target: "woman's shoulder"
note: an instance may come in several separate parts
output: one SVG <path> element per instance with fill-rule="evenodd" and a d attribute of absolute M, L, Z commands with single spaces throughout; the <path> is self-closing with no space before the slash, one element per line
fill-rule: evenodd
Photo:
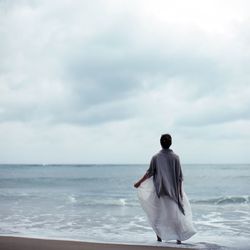
<path fill-rule="evenodd" d="M 174 160 L 178 160 L 179 162 L 179 155 L 177 154 L 172 150 L 169 152 L 169 156 Z"/>
<path fill-rule="evenodd" d="M 171 153 L 173 157 L 174 157 L 179 159 L 179 155 L 172 151 L 172 153 Z"/>

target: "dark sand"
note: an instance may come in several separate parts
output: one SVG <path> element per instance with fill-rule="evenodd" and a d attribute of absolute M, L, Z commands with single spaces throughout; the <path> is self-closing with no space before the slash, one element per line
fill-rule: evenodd
<path fill-rule="evenodd" d="M 167 245 L 163 243 L 156 246 L 152 245 L 129 244 L 107 243 L 95 243 L 67 240 L 42 239 L 21 237 L 4 236 L 0 236 L 0 250 L 159 250 L 163 249 L 170 250 L 196 249 L 198 248 L 193 248 L 189 246 L 181 245 L 165 246 Z"/>

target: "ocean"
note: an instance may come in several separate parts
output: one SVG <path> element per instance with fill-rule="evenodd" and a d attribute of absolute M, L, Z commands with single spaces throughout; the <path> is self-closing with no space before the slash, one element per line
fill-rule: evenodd
<path fill-rule="evenodd" d="M 71 239 L 87 241 L 108 242 L 121 242 L 154 244 L 156 240 L 155 235 L 148 223 L 146 216 L 137 199 L 137 192 L 133 185 L 147 170 L 148 165 L 5 165 L 1 164 L 0 169 L 0 235 L 4 235 Z M 184 189 L 190 201 L 192 207 L 194 224 L 198 232 L 195 236 L 188 240 L 186 244 L 193 244 L 210 249 L 250 249 L 250 165 L 232 164 L 183 164 L 184 182 Z"/>

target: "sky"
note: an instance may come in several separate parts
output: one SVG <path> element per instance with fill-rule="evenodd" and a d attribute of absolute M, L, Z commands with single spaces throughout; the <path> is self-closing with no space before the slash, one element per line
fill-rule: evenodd
<path fill-rule="evenodd" d="M 179 155 L 182 163 L 250 163 L 250 18 L 249 14 L 250 2 L 239 0 L 187 0 L 130 0 L 84 0 L 80 1 L 62 0 L 0 0 L 0 163 L 67 163 L 89 164 L 148 163 L 153 155 L 160 150 L 159 138 L 161 134 L 170 133 L 173 139 L 172 149 Z"/>

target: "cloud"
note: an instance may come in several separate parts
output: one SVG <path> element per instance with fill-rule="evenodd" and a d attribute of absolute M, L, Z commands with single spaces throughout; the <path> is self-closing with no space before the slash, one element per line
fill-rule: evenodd
<path fill-rule="evenodd" d="M 85 135 L 84 140 L 90 142 L 89 136 L 95 133 L 106 141 L 106 137 L 94 132 L 94 128 L 107 132 L 114 131 L 116 126 L 125 134 L 130 134 L 139 140 L 137 145 L 133 146 L 132 138 L 127 145 L 128 153 L 137 152 L 136 148 L 140 142 L 144 145 L 150 144 L 160 134 L 167 130 L 183 138 L 208 138 L 212 136 L 219 138 L 248 138 L 247 126 L 250 116 L 248 109 L 249 104 L 249 51 L 248 47 L 250 35 L 249 30 L 250 23 L 247 10 L 250 4 L 246 1 L 211 1 L 204 3 L 197 1 L 136 1 L 132 3 L 125 1 L 66 1 L 24 1 L 1 1 L 0 34 L 0 123 L 3 128 L 15 124 L 19 133 L 29 134 L 20 123 L 30 126 L 33 134 L 43 133 L 43 129 L 53 129 L 54 133 L 58 133 L 58 139 L 64 136 L 64 130 L 58 127 L 65 126 L 74 134 L 81 133 Z M 115 132 L 110 138 L 109 150 L 119 141 L 125 139 Z M 30 136 L 30 141 L 39 140 L 49 141 L 53 134 L 43 137 Z M 71 138 L 66 138 L 62 143 L 71 145 Z M 44 141 L 39 148 L 48 146 Z M 153 145 L 144 150 L 150 151 Z M 78 152 L 77 146 L 73 149 Z"/>
<path fill-rule="evenodd" d="M 205 126 L 217 124 L 221 124 L 230 122 L 245 121 L 249 121 L 250 117 L 250 113 L 248 108 L 250 104 L 249 98 L 250 90 L 249 86 L 244 86 L 244 93 L 242 92 L 242 88 L 236 85 L 228 88 L 219 94 L 211 96 L 207 96 L 199 99 L 191 104 L 189 110 L 184 114 L 176 120 L 176 124 L 185 124 L 185 126 L 197 127 L 201 126 Z"/>
<path fill-rule="evenodd" d="M 170 35 L 165 37 L 166 30 L 160 28 L 154 34 L 154 40 L 144 27 L 145 24 L 132 13 L 126 11 L 131 10 L 131 5 L 124 13 L 120 8 L 111 10 L 102 2 L 98 2 L 103 6 L 102 13 L 95 9 L 90 4 L 82 4 L 71 5 L 66 1 L 61 9 L 57 5 L 49 5 L 46 1 L 31 5 L 24 1 L 21 5 L 17 3 L 7 11 L 5 18 L 5 24 L 3 48 L 6 53 L 3 66 L 2 82 L 4 86 L 5 97 L 2 101 L 2 120 L 20 120 L 27 121 L 37 119 L 69 122 L 78 121 L 85 111 L 87 118 L 96 115 L 96 123 L 102 115 L 95 107 L 112 103 L 116 105 L 117 100 L 124 100 L 144 90 L 145 85 L 153 90 L 159 83 L 155 81 L 160 77 L 161 82 L 168 82 L 170 78 L 180 78 L 188 84 L 192 83 L 195 88 L 200 89 L 199 93 L 203 93 L 204 89 L 199 86 L 207 86 L 206 81 L 212 77 L 218 79 L 219 72 L 212 58 L 187 50 L 194 39 L 176 43 L 179 31 L 175 32 L 171 26 L 166 28 Z M 123 109 L 126 114 L 131 113 L 129 106 L 123 105 Z M 117 119 L 123 115 L 114 114 Z M 81 119 L 83 125 L 88 119 Z M 108 15 L 116 13 L 115 17 Z M 71 115 L 75 113 L 75 120 Z M 91 10 L 95 15 L 90 15 Z M 101 124 L 105 119 L 100 119 Z M 66 115 L 60 115 L 63 111 Z M 133 24 L 136 28 L 131 28 Z M 93 114 L 88 114 L 92 110 Z"/>

